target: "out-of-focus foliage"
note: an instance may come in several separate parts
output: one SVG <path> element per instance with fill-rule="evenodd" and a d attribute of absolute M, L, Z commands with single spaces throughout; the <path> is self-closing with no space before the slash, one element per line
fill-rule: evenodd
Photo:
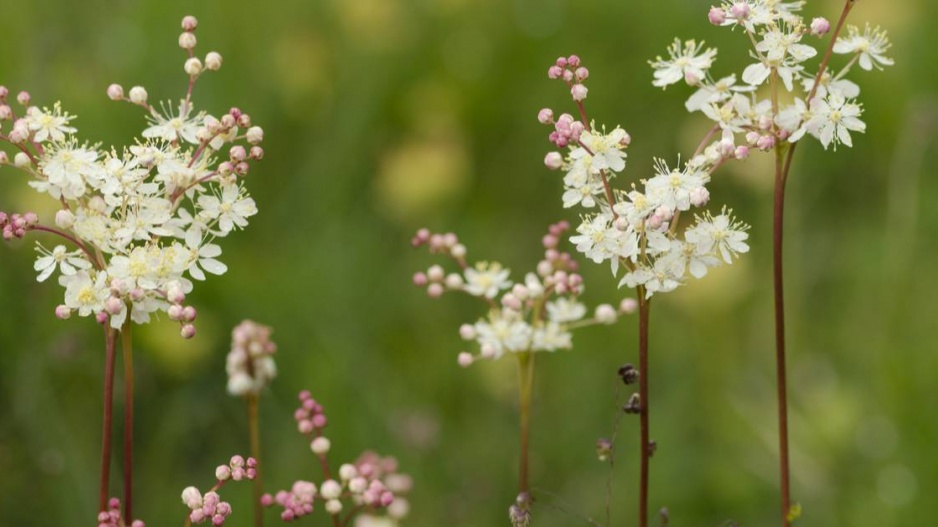
<path fill-rule="evenodd" d="M 138 109 L 106 100 L 108 83 L 144 84 L 154 101 L 184 94 L 183 52 L 175 46 L 180 18 L 190 12 L 200 19 L 198 53 L 221 51 L 225 67 L 199 81 L 197 100 L 218 112 L 237 104 L 266 129 L 266 158 L 249 178 L 260 212 L 249 231 L 231 236 L 225 255 L 231 271 L 196 292 L 200 334 L 186 343 L 171 322 L 140 329 L 137 336 L 137 515 L 154 526 L 179 524 L 185 513 L 178 494 L 186 485 L 208 486 L 215 465 L 247 449 L 245 405 L 225 394 L 224 360 L 230 328 L 247 316 L 275 327 L 281 375 L 262 399 L 265 479 L 272 490 L 318 470 L 290 415 L 296 391 L 306 387 L 326 406 L 336 459 L 349 459 L 367 446 L 398 455 L 403 468 L 416 477 L 409 525 L 504 525 L 513 494 L 516 460 L 515 365 L 508 360 L 458 369 L 458 325 L 478 312 L 468 299 L 434 303 L 410 285 L 410 274 L 431 262 L 407 243 L 417 226 L 458 231 L 473 257 L 498 259 L 519 271 L 534 265 L 545 225 L 570 216 L 560 208 L 558 176 L 542 167 L 547 131 L 534 120 L 538 108 L 569 104 L 545 70 L 556 56 L 578 53 L 591 69 L 589 109 L 598 122 L 623 125 L 633 136 L 628 177 L 649 176 L 652 157 L 691 151 L 708 124 L 682 110 L 687 89 L 653 90 L 647 60 L 662 52 L 674 36 L 703 38 L 722 50 L 714 72 L 735 71 L 746 57 L 740 36 L 707 24 L 707 2 L 585 0 L 285 0 L 270 2 L 206 0 L 188 5 L 156 1 L 6 2 L 0 22 L 0 83 L 76 112 L 83 135 L 113 144 L 144 125 Z M 896 526 L 938 516 L 938 504 L 926 497 L 938 485 L 935 299 L 938 295 L 938 223 L 935 134 L 938 126 L 936 3 L 911 1 L 858 3 L 852 21 L 879 24 L 891 31 L 896 67 L 860 79 L 868 133 L 855 138 L 855 148 L 824 153 L 816 143 L 802 146 L 790 182 L 786 240 L 794 489 L 807 525 Z M 731 518 L 750 526 L 773 524 L 777 516 L 771 285 L 771 166 L 767 155 L 720 174 L 713 188 L 751 225 L 752 253 L 737 264 L 654 303 L 652 322 L 653 507 L 668 506 L 677 525 L 716 526 Z M 87 525 L 95 515 L 103 360 L 103 332 L 88 320 L 57 321 L 52 315 L 60 290 L 34 282 L 31 243 L 0 247 L 0 523 L 7 525 Z M 630 321 L 577 334 L 577 349 L 541 359 L 536 386 L 532 464 L 539 527 L 584 524 L 580 516 L 602 516 L 606 467 L 595 460 L 594 440 L 611 432 L 617 365 L 636 358 L 635 326 Z M 634 516 L 637 423 L 626 418 L 614 482 L 614 525 Z M 0 208 L 51 210 L 14 170 L 0 170 Z M 583 266 L 592 302 L 619 295 L 607 269 Z M 231 488 L 232 526 L 249 525 L 249 488 Z M 808 15 L 836 18 L 840 1 L 809 1 Z"/>

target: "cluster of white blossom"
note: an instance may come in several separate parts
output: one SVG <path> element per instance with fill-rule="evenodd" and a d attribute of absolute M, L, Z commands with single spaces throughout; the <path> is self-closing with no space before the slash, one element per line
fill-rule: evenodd
<path fill-rule="evenodd" d="M 632 139 L 620 126 L 609 132 L 587 121 L 582 99 L 574 96 L 581 118 L 562 113 L 556 120 L 551 109 L 542 109 L 537 118 L 543 124 L 553 126 L 549 140 L 559 148 L 566 148 L 566 155 L 551 151 L 545 158 L 546 167 L 565 172 L 563 202 L 565 207 L 582 206 L 586 211 L 575 235 L 571 239 L 578 251 L 596 263 L 609 262 L 615 276 L 621 267 L 627 269 L 619 285 L 643 289 L 646 296 L 673 290 L 684 283 L 688 274 L 700 279 L 712 267 L 733 261 L 733 257 L 748 251 L 746 225 L 736 221 L 726 207 L 716 217 L 707 212 L 697 215 L 692 225 L 678 230 L 678 219 L 681 213 L 706 204 L 709 200 L 708 184 L 713 171 L 730 159 L 745 159 L 749 154 L 749 146 L 735 144 L 733 130 L 724 130 L 718 139 L 708 143 L 715 134 L 716 128 L 705 139 L 696 153 L 682 167 L 670 168 L 664 160 L 656 160 L 654 176 L 628 191 L 614 190 L 610 183 L 626 166 L 626 149 Z M 683 45 L 676 41 L 671 50 L 676 57 L 673 65 L 662 65 L 655 74 L 655 85 L 665 86 L 683 77 L 704 77 L 715 53 L 693 42 Z M 572 86 L 581 85 L 589 73 L 576 55 L 558 59 L 548 72 L 549 78 L 560 79 Z"/>
<path fill-rule="evenodd" d="M 16 99 L 25 109 L 21 117 L 15 114 L 7 89 L 0 87 L 0 120 L 13 123 L 0 137 L 17 149 L 13 158 L 0 151 L 0 163 L 11 164 L 31 176 L 30 186 L 60 202 L 61 208 L 55 215 L 54 226 L 35 224 L 26 228 L 58 234 L 65 243 L 49 249 L 39 244 L 35 267 L 40 282 L 57 274 L 59 283 L 65 288 L 64 303 L 55 310 L 58 317 L 65 319 L 75 312 L 82 316 L 95 315 L 100 322 L 119 329 L 129 317 L 135 323 L 147 323 L 155 312 L 166 312 L 169 318 L 181 324 L 183 337 L 194 336 L 195 308 L 182 305 L 195 280 L 205 280 L 206 273 L 220 275 L 228 269 L 219 259 L 222 252 L 216 241 L 243 227 L 258 210 L 241 181 L 247 175 L 251 162 L 263 158 L 263 129 L 252 125 L 250 116 L 235 108 L 218 118 L 193 108 L 192 87 L 203 72 L 221 67 L 221 56 L 213 51 L 202 60 L 194 56 L 196 20 L 190 16 L 183 20 L 179 44 L 188 54 L 184 69 L 189 79 L 189 90 L 178 105 L 165 104 L 161 112 L 149 104 L 146 89 L 134 86 L 125 97 L 123 88 L 115 83 L 106 89 L 110 99 L 130 102 L 148 111 L 148 125 L 133 145 L 119 150 L 79 140 L 73 117 L 56 103 L 50 108 L 31 105 L 29 93 L 21 92 Z"/>
<path fill-rule="evenodd" d="M 578 265 L 569 253 L 558 250 L 559 241 L 569 227 L 566 221 L 552 225 L 542 241 L 545 251 L 544 259 L 539 262 L 535 272 L 526 273 L 523 283 L 514 283 L 509 279 L 510 271 L 497 262 L 481 262 L 471 266 L 465 261 L 466 250 L 454 233 L 434 234 L 422 228 L 411 242 L 416 247 L 427 245 L 431 252 L 447 255 L 459 266 L 461 272 L 446 273 L 442 266 L 436 265 L 414 275 L 415 286 L 426 287 L 430 297 L 438 297 L 446 291 L 458 291 L 483 299 L 490 308 L 487 316 L 472 324 L 465 324 L 460 327 L 460 335 L 464 340 L 477 342 L 480 349 L 478 354 L 463 352 L 459 354 L 458 363 L 465 367 L 480 359 L 498 359 L 507 352 L 514 353 L 568 349 L 572 347 L 572 329 L 594 324 L 614 324 L 620 314 L 633 313 L 637 305 L 634 299 L 623 299 L 618 309 L 608 304 L 597 305 L 592 319 L 587 317 L 588 308 L 578 300 L 583 291 L 583 279 L 577 272 Z"/>
<path fill-rule="evenodd" d="M 726 133 L 742 134 L 748 146 L 770 151 L 780 141 L 796 142 L 806 134 L 816 137 L 825 148 L 841 144 L 852 146 L 851 132 L 865 132 L 865 124 L 859 119 L 863 108 L 855 101 L 860 92 L 859 86 L 845 77 L 856 63 L 865 71 L 892 65 L 893 61 L 885 56 L 890 44 L 884 31 L 878 28 L 847 26 L 847 34 L 838 36 L 831 49 L 834 54 L 848 55 L 849 59 L 840 70 L 829 69 L 825 59 L 821 76 L 806 69 L 806 62 L 818 56 L 818 51 L 809 43 L 810 37 L 822 37 L 832 29 L 826 18 L 814 18 L 809 24 L 799 13 L 805 2 L 782 2 L 778 0 L 727 1 L 710 9 L 708 17 L 712 24 L 740 29 L 748 38 L 754 62 L 745 67 L 739 77 L 744 84 L 738 85 L 736 74 L 715 79 L 709 71 L 718 52 L 692 40 L 682 43 L 677 39 L 668 50 L 670 56 L 650 62 L 654 70 L 654 85 L 663 88 L 682 81 L 697 90 L 685 103 L 689 112 L 700 111 Z M 768 92 L 761 98 L 756 90 L 767 83 L 771 84 L 775 99 Z M 780 99 L 780 85 L 791 95 Z"/>

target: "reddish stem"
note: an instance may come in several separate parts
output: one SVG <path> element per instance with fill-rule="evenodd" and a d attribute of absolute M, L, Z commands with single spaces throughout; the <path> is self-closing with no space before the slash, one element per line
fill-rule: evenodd
<path fill-rule="evenodd" d="M 104 400 L 102 434 L 102 446 L 101 469 L 99 492 L 99 511 L 106 511 L 107 507 L 111 454 L 111 447 L 113 412 L 113 387 L 115 364 L 116 331 L 108 326 L 105 330 L 106 348 L 104 382 Z"/>
<path fill-rule="evenodd" d="M 133 518 L 133 449 L 134 393 L 133 357 L 131 327 L 132 321 L 128 318 L 121 330 L 122 338 L 122 348 L 124 363 L 125 400 L 124 411 L 124 462 L 123 467 L 124 515 L 125 525 L 131 525 Z"/>
<path fill-rule="evenodd" d="M 650 299 L 645 299 L 645 292 L 643 287 L 638 287 L 639 313 L 639 383 L 640 415 L 640 447 L 641 453 L 639 511 L 639 527 L 647 527 L 648 513 L 649 463 L 652 452 L 649 429 L 649 401 L 648 378 L 648 339 L 649 329 Z"/>

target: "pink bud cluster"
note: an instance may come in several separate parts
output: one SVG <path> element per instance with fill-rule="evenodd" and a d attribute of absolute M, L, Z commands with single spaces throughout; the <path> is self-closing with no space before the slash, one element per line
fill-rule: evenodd
<path fill-rule="evenodd" d="M 0 230 L 2 230 L 2 236 L 4 240 L 21 239 L 24 237 L 27 231 L 35 227 L 38 223 L 38 217 L 34 212 L 29 212 L 22 214 L 10 214 L 0 211 Z"/>
<path fill-rule="evenodd" d="M 99 512 L 97 518 L 98 527 L 126 527 L 121 517 L 121 504 L 119 498 L 113 497 L 108 500 L 108 510 Z M 138 519 L 132 522 L 130 527 L 145 527 L 144 522 Z"/>
<path fill-rule="evenodd" d="M 275 497 L 265 493 L 261 498 L 261 505 L 267 507 L 277 504 L 285 508 L 281 513 L 281 520 L 289 522 L 311 513 L 314 509 L 314 502 L 317 492 L 315 484 L 307 481 L 297 480 L 293 485 L 289 492 L 284 490 L 277 492 Z"/>
<path fill-rule="evenodd" d="M 196 329 L 193 323 L 197 317 L 197 311 L 195 307 L 183 304 L 186 297 L 184 292 L 179 284 L 174 284 L 165 291 L 166 299 L 171 305 L 167 308 L 167 312 L 169 319 L 180 323 L 180 333 L 183 338 L 190 339 L 194 337 L 196 333 Z M 135 290 L 130 292 L 130 298 L 135 301 L 142 299 L 144 294 L 142 290 Z M 112 294 L 114 293 L 114 289 L 112 285 Z"/>
<path fill-rule="evenodd" d="M 277 345 L 271 340 L 272 328 L 262 325 L 250 320 L 244 320 L 232 330 L 231 350 L 226 359 L 226 369 L 228 376 L 227 390 L 230 394 L 240 396 L 259 393 L 276 375 L 277 371 L 272 355 L 277 351 Z"/>
<path fill-rule="evenodd" d="M 538 114 L 538 119 L 542 124 L 549 125 L 553 125 L 553 130 L 549 135 L 548 140 L 559 148 L 564 148 L 570 144 L 574 144 L 578 143 L 581 135 L 585 130 L 585 126 L 581 121 L 577 120 L 570 114 L 564 113 L 555 121 L 553 111 L 548 108 L 544 108 Z M 562 157 L 557 153 L 550 153 L 545 160 L 545 164 L 552 169 L 557 169 L 561 167 L 562 163 Z"/>
<path fill-rule="evenodd" d="M 548 70 L 548 77 L 551 79 L 562 79 L 570 89 L 571 96 L 575 101 L 579 102 L 583 100 L 587 97 L 588 91 L 584 83 L 589 76 L 589 70 L 582 66 L 580 58 L 576 55 L 558 58 L 555 62 Z"/>
<path fill-rule="evenodd" d="M 330 474 L 326 457 L 329 450 L 329 441 L 320 434 L 327 422 L 322 406 L 313 399 L 309 391 L 299 392 L 300 407 L 293 413 L 300 432 L 308 436 L 312 434 L 311 449 L 319 458 L 326 479 L 317 487 L 312 481 L 296 480 L 289 490 L 282 490 L 272 495 L 266 492 L 261 498 L 261 504 L 266 507 L 277 505 L 282 506 L 281 520 L 292 521 L 312 513 L 316 499 L 323 501 L 326 512 L 336 517 L 341 513 L 344 507 L 342 500 L 350 500 L 354 506 L 353 511 L 384 509 L 395 503 L 395 494 L 408 492 L 412 485 L 410 477 L 399 473 L 397 461 L 390 457 L 381 457 L 371 452 L 363 453 L 354 464 L 343 464 L 338 471 L 338 478 L 334 479 Z M 407 504 L 404 500 L 395 510 L 401 517 L 406 512 Z"/>
<path fill-rule="evenodd" d="M 466 258 L 467 248 L 459 242 L 458 236 L 454 233 L 433 233 L 425 228 L 421 228 L 411 240 L 411 245 L 416 248 L 428 246 L 431 254 L 442 254 L 451 258 L 463 269 L 467 267 Z M 437 298 L 443 294 L 445 290 L 460 290 L 463 285 L 463 277 L 457 273 L 446 274 L 442 267 L 438 265 L 433 265 L 424 272 L 418 272 L 413 275 L 413 284 L 418 287 L 426 287 L 428 295 L 433 298 Z"/>
<path fill-rule="evenodd" d="M 229 464 L 216 467 L 216 484 L 203 495 L 196 487 L 191 486 L 184 489 L 181 496 L 183 503 L 190 509 L 189 520 L 195 524 L 210 522 L 214 526 L 222 526 L 232 511 L 230 503 L 222 501 L 217 491 L 229 480 L 239 481 L 244 479 L 251 480 L 256 477 L 257 463 L 255 459 L 250 457 L 245 460 L 241 455 L 235 455 L 230 459 Z"/>
<path fill-rule="evenodd" d="M 553 224 L 548 227 L 548 233 L 542 237 L 542 244 L 545 250 L 544 257 L 537 265 L 537 271 L 540 276 L 546 278 L 552 275 L 556 276 L 555 283 L 568 282 L 566 287 L 556 290 L 562 294 L 577 291 L 582 284 L 582 279 L 579 275 L 575 274 L 579 267 L 578 263 L 569 252 L 558 250 L 563 235 L 570 229 L 570 223 L 564 220 Z M 551 286 L 545 280 L 545 286 Z M 558 276 L 557 273 L 564 273 Z M 569 283 L 570 279 L 574 283 Z M 565 288 L 572 287 L 572 289 Z"/>
<path fill-rule="evenodd" d="M 295 410 L 294 415 L 299 432 L 305 435 L 309 435 L 315 432 L 320 433 L 325 428 L 328 423 L 323 407 L 313 398 L 308 390 L 303 390 L 299 394 L 300 407 Z"/>

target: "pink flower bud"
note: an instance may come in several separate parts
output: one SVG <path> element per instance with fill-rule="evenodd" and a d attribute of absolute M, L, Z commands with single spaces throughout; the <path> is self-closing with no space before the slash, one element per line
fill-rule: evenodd
<path fill-rule="evenodd" d="M 543 108 L 545 109 L 540 110 L 538 114 L 538 121 L 543 124 L 549 124 L 553 122 L 554 115 L 552 110 L 548 108 Z"/>
<path fill-rule="evenodd" d="M 218 53 L 213 51 L 207 54 L 205 60 L 205 65 L 206 69 L 213 71 L 219 70 L 222 64 L 222 56 Z"/>
<path fill-rule="evenodd" d="M 581 62 L 580 58 L 576 55 L 572 55 L 567 58 L 567 65 L 571 68 L 577 68 L 580 66 Z"/>
<path fill-rule="evenodd" d="M 29 227 L 35 226 L 38 222 L 38 217 L 36 213 L 32 212 L 26 212 L 22 216 L 26 226 Z"/>
<path fill-rule="evenodd" d="M 6 104 L 2 104 L 0 107 L 0 120 L 6 120 L 11 119 L 13 114 L 10 106 Z"/>
<path fill-rule="evenodd" d="M 195 47 L 197 43 L 197 39 L 194 33 L 186 31 L 179 35 L 178 43 L 181 48 L 187 50 L 191 50 Z"/>
<path fill-rule="evenodd" d="M 565 57 L 560 57 L 555 61 L 555 65 L 560 68 L 564 68 L 568 66 L 567 58 Z"/>
<path fill-rule="evenodd" d="M 70 318 L 71 312 L 70 308 L 65 305 L 60 305 L 55 308 L 55 316 L 62 320 L 66 320 Z"/>
<path fill-rule="evenodd" d="M 746 159 L 749 155 L 749 148 L 746 146 L 740 146 L 736 148 L 734 155 L 736 159 L 741 160 Z"/>
<path fill-rule="evenodd" d="M 810 26 L 811 34 L 819 37 L 824 35 L 828 33 L 831 28 L 831 24 L 826 18 L 818 17 L 813 19 Z"/>
<path fill-rule="evenodd" d="M 620 144 L 624 147 L 628 147 L 630 144 L 632 139 L 629 133 L 625 132 L 623 136 L 620 141 Z"/>
<path fill-rule="evenodd" d="M 621 301 L 619 308 L 619 311 L 624 314 L 631 314 L 635 312 L 638 307 L 638 303 L 635 299 L 631 298 L 626 298 Z"/>
<path fill-rule="evenodd" d="M 186 324 L 181 327 L 180 333 L 181 337 L 185 339 L 190 339 L 194 337 L 196 333 L 196 328 L 191 324 Z"/>
<path fill-rule="evenodd" d="M 184 321 L 190 322 L 194 321 L 197 317 L 197 313 L 196 309 L 192 306 L 187 306 L 183 308 L 182 317 Z"/>
<path fill-rule="evenodd" d="M 562 79 L 566 82 L 569 83 L 573 81 L 574 77 L 574 75 L 572 71 L 568 70 L 564 70 L 562 75 Z"/>
<path fill-rule="evenodd" d="M 428 269 L 427 274 L 428 279 L 432 282 L 440 282 L 444 279 L 445 273 L 441 266 L 437 265 L 433 265 Z"/>
<path fill-rule="evenodd" d="M 415 286 L 422 287 L 426 286 L 428 282 L 428 278 L 426 274 L 421 272 L 418 272 L 413 275 L 412 281 Z"/>
<path fill-rule="evenodd" d="M 559 152 L 549 152 L 545 157 L 544 162 L 546 167 L 551 170 L 556 170 L 561 168 L 563 164 L 563 158 Z"/>
<path fill-rule="evenodd" d="M 697 75 L 690 71 L 686 71 L 684 75 L 685 82 L 690 86 L 694 86 L 700 83 L 700 79 Z"/>
<path fill-rule="evenodd" d="M 123 87 L 120 85 L 115 83 L 108 86 L 107 91 L 107 96 L 112 100 L 118 101 L 123 99 L 124 93 Z"/>
<path fill-rule="evenodd" d="M 750 8 L 747 2 L 736 2 L 730 9 L 730 14 L 737 20 L 744 20 L 748 18 L 750 14 Z"/>
<path fill-rule="evenodd" d="M 215 471 L 215 476 L 217 480 L 222 481 L 228 480 L 232 476 L 231 468 L 227 465 L 219 465 Z"/>
<path fill-rule="evenodd" d="M 776 142 L 775 137 L 771 135 L 763 135 L 757 141 L 756 145 L 759 149 L 767 151 L 775 147 Z"/>
<path fill-rule="evenodd" d="M 103 311 L 96 313 L 95 318 L 97 323 L 103 325 L 107 322 L 109 318 L 107 313 Z"/>
<path fill-rule="evenodd" d="M 428 286 L 427 291 L 428 295 L 432 298 L 439 298 L 444 293 L 444 288 L 442 284 L 438 283 L 433 283 Z"/>
<path fill-rule="evenodd" d="M 661 220 L 667 221 L 671 220 L 673 216 L 673 210 L 665 206 L 661 206 L 656 209 L 654 214 L 663 219 Z"/>
<path fill-rule="evenodd" d="M 113 296 L 108 298 L 105 302 L 105 309 L 109 314 L 113 315 L 117 315 L 123 310 L 124 306 L 123 302 L 118 298 Z"/>
<path fill-rule="evenodd" d="M 708 18 L 711 24 L 718 26 L 722 25 L 726 19 L 726 14 L 723 8 L 717 7 L 711 7 L 708 14 Z"/>
<path fill-rule="evenodd" d="M 663 219 L 656 214 L 651 214 L 646 221 L 646 226 L 648 229 L 655 230 L 659 229 L 663 223 Z"/>
<path fill-rule="evenodd" d="M 203 65 L 200 59 L 195 57 L 193 57 L 186 60 L 184 64 L 184 70 L 188 75 L 193 77 L 197 76 L 201 73 L 203 69 Z M 190 33 L 184 33 L 184 35 L 193 35 Z"/>
<path fill-rule="evenodd" d="M 21 105 L 26 106 L 28 105 L 31 99 L 30 94 L 26 91 L 20 91 L 17 96 L 17 100 Z"/>
<path fill-rule="evenodd" d="M 253 126 L 248 129 L 246 133 L 246 139 L 250 144 L 254 145 L 258 144 L 263 141 L 264 136 L 264 132 L 261 127 Z"/>
<path fill-rule="evenodd" d="M 137 302 L 141 301 L 145 298 L 146 292 L 140 288 L 136 288 L 130 291 L 130 297 L 133 302 Z"/>
<path fill-rule="evenodd" d="M 251 146 L 249 153 L 250 158 L 257 160 L 263 159 L 264 155 L 264 149 L 258 146 Z"/>
<path fill-rule="evenodd" d="M 183 316 L 183 306 L 176 304 L 172 304 L 167 309 L 167 315 L 170 320 L 177 321 L 182 320 Z"/>
<path fill-rule="evenodd" d="M 551 79 L 555 79 L 560 78 L 564 71 L 562 67 L 554 65 L 550 67 L 548 71 L 548 77 Z"/>
<path fill-rule="evenodd" d="M 612 305 L 607 304 L 602 304 L 597 306 L 595 312 L 595 317 L 598 322 L 605 324 L 611 324 L 616 322 L 618 314 Z"/>
<path fill-rule="evenodd" d="M 188 31 L 193 31 L 197 28 L 198 22 L 194 16 L 188 15 L 183 18 L 181 26 L 183 30 Z"/>
<path fill-rule="evenodd" d="M 247 158 L 247 153 L 244 147 L 240 145 L 236 145 L 231 148 L 229 152 L 229 155 L 232 160 L 238 162 L 242 161 Z"/>
<path fill-rule="evenodd" d="M 504 307 L 515 310 L 520 310 L 522 305 L 521 301 L 511 293 L 506 293 L 502 298 L 501 302 Z"/>
<path fill-rule="evenodd" d="M 461 367 L 465 368 L 469 366 L 473 363 L 474 359 L 471 353 L 465 352 L 460 352 L 457 358 L 457 362 Z"/>
<path fill-rule="evenodd" d="M 697 187 L 690 192 L 690 201 L 692 205 L 696 207 L 700 207 L 706 204 L 709 200 L 710 195 L 708 190 L 704 187 Z"/>
<path fill-rule="evenodd" d="M 4 86 L 0 86 L 0 100 L 4 100 L 9 96 L 9 92 L 8 88 Z"/>
<path fill-rule="evenodd" d="M 147 91 L 142 86 L 136 86 L 131 88 L 129 95 L 130 100 L 135 104 L 141 105 L 146 104 L 148 97 Z"/>
<path fill-rule="evenodd" d="M 589 78 L 589 70 L 584 67 L 580 67 L 575 70 L 575 76 L 578 81 L 581 82 Z"/>
<path fill-rule="evenodd" d="M 747 142 L 751 145 L 755 145 L 757 143 L 761 136 L 759 133 L 754 131 L 751 131 L 747 133 L 745 137 Z"/>

